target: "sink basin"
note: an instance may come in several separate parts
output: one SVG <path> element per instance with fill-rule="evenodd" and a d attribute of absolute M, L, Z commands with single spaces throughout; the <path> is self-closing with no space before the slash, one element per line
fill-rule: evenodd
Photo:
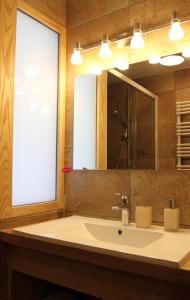
<path fill-rule="evenodd" d="M 139 248 L 143 248 L 159 239 L 163 236 L 163 233 L 147 231 L 148 230 L 141 230 L 128 227 L 122 229 L 117 227 L 107 226 L 94 224 L 86 223 L 84 225 L 91 235 L 100 241 L 117 244 L 121 245 L 125 245 Z"/>
<path fill-rule="evenodd" d="M 118 255 L 127 258 L 165 265 L 173 267 L 178 267 L 184 263 L 187 258 L 190 258 L 190 230 L 181 229 L 177 232 L 167 232 L 163 230 L 163 227 L 153 226 L 149 229 L 137 229 L 134 223 L 129 226 L 123 226 L 120 221 L 115 221 L 92 218 L 77 216 L 73 216 L 64 218 L 26 226 L 13 229 L 15 234 L 29 237 L 63 245 L 67 245 L 78 248 L 100 253 Z"/>

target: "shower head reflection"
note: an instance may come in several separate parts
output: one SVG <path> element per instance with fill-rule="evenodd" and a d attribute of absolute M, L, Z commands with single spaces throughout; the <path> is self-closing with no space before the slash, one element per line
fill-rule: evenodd
<path fill-rule="evenodd" d="M 117 110 L 114 110 L 112 113 L 116 118 L 122 125 L 126 130 L 127 127 L 127 121 L 125 124 L 123 121 L 120 114 Z"/>

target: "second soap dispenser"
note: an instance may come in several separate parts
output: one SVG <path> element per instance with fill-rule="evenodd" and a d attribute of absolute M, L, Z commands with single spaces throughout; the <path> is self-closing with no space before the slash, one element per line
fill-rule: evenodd
<path fill-rule="evenodd" d="M 167 231 L 178 231 L 179 227 L 179 208 L 175 208 L 175 200 L 173 199 L 169 199 L 169 208 L 165 208 L 164 211 L 164 229 Z"/>

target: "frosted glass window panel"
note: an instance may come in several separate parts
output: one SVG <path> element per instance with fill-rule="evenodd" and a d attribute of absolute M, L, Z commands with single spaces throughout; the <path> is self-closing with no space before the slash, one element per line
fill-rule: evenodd
<path fill-rule="evenodd" d="M 87 75 L 78 76 L 75 78 L 74 97 L 74 122 L 73 159 L 73 169 L 96 169 L 96 75 Z"/>
<path fill-rule="evenodd" d="M 13 206 L 32 204 L 41 202 L 54 201 L 56 198 L 56 176 L 57 132 L 57 110 L 58 68 L 58 56 L 59 34 L 25 14 L 17 10 L 16 45 L 15 87 L 14 96 L 14 112 L 13 135 L 13 179 L 12 194 Z"/>

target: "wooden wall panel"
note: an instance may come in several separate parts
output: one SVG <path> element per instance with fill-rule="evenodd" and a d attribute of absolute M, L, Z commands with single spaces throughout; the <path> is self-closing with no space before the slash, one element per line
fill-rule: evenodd
<path fill-rule="evenodd" d="M 11 220 L 10 223 L 14 223 L 12 218 L 17 217 L 17 222 L 20 215 L 25 216 L 42 212 L 49 211 L 51 216 L 51 211 L 62 209 L 64 204 L 64 174 L 61 172 L 64 165 L 64 135 L 65 119 L 64 115 L 65 107 L 65 76 L 66 68 L 65 64 L 66 48 L 66 28 L 60 24 L 65 22 L 65 17 L 66 12 L 65 7 L 65 0 L 61 1 L 44 1 L 12 0 L 0 0 L 0 220 Z M 58 152 L 57 185 L 57 199 L 56 201 L 35 205 L 12 208 L 12 154 L 13 132 L 13 110 L 14 88 L 15 45 L 16 37 L 16 12 L 17 8 L 22 10 L 59 33 L 60 35 L 59 51 L 60 55 L 59 60 L 59 107 L 58 130 Z M 47 16 L 49 11 L 50 18 Z M 60 18 L 61 22 L 57 22 Z M 29 2 L 34 5 L 31 6 Z M 38 222 L 40 219 L 38 216 Z"/>
<path fill-rule="evenodd" d="M 55 21 L 58 22 L 63 25 L 66 26 L 66 0 L 23 0 L 27 3 L 31 5 L 42 13 L 51 18 Z"/>
<path fill-rule="evenodd" d="M 16 10 L 16 0 L 1 0 L 0 21 L 0 211 L 1 213 L 0 218 L 4 218 L 10 215 L 10 209 L 9 202 L 11 198 L 12 190 L 12 134 L 12 123 L 13 107 L 14 69 L 15 48 Z"/>
<path fill-rule="evenodd" d="M 107 168 L 107 73 L 105 70 L 102 75 L 98 76 L 97 85 L 97 146 L 96 153 L 97 165 L 97 169 L 106 170 Z"/>
<path fill-rule="evenodd" d="M 4 243 L 0 242 L 0 299 L 3 300 L 8 299 L 7 293 L 8 289 L 8 284 L 7 267 L 7 256 L 6 258 L 7 247 Z"/>

